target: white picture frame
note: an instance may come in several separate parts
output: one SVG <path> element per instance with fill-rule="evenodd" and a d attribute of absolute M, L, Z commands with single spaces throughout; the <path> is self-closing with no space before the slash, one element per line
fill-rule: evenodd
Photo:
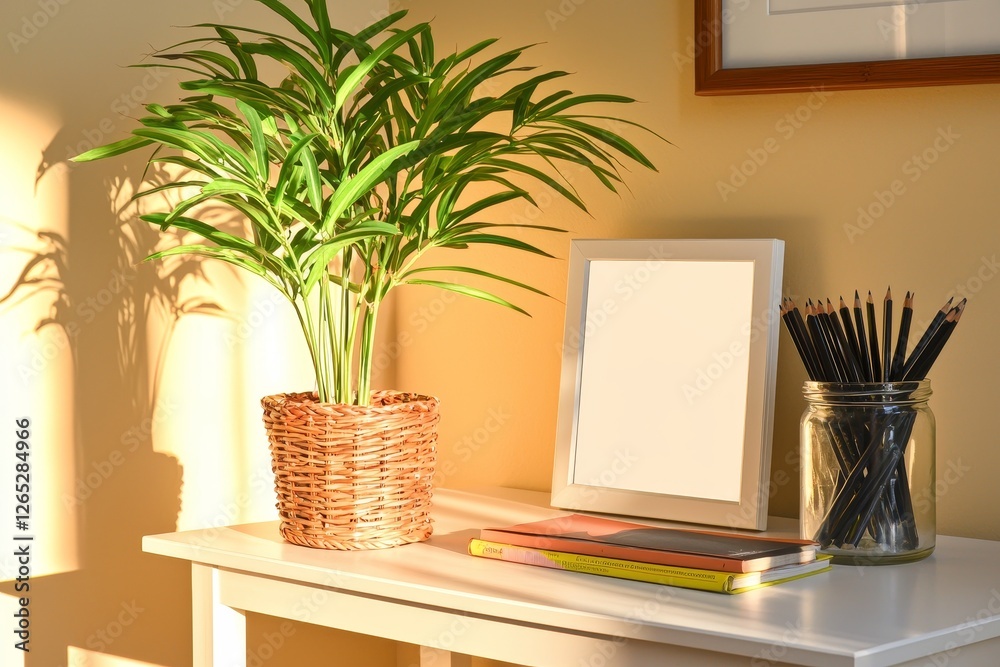
<path fill-rule="evenodd" d="M 784 242 L 776 239 L 730 240 L 646 240 L 574 240 L 571 245 L 552 493 L 552 506 L 567 509 L 758 530 L 766 529 L 767 507 Z"/>

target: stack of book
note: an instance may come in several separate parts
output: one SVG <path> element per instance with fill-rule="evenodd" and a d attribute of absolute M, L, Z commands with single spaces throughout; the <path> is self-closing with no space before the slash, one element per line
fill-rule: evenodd
<path fill-rule="evenodd" d="M 816 574 L 830 569 L 830 556 L 817 554 L 818 543 L 807 540 L 784 539 L 716 532 L 663 528 L 603 518 L 574 514 L 561 517 L 507 527 L 482 529 L 479 538 L 470 540 L 469 553 L 474 556 L 538 566 L 707 591 L 735 594 Z"/>

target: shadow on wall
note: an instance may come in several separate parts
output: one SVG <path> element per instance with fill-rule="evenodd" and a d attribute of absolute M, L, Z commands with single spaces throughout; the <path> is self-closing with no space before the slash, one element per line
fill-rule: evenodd
<path fill-rule="evenodd" d="M 16 308 L 44 298 L 50 305 L 50 314 L 37 323 L 36 334 L 49 329 L 68 345 L 74 365 L 75 423 L 69 431 L 77 433 L 73 461 L 51 461 L 73 469 L 73 488 L 61 488 L 58 519 L 51 526 L 38 525 L 39 540 L 66 521 L 79 525 L 77 550 L 79 570 L 31 579 L 33 640 L 25 657 L 25 667 L 64 665 L 76 646 L 82 659 L 70 660 L 71 667 L 86 667 L 88 651 L 118 655 L 155 664 L 185 664 L 190 658 L 190 638 L 167 640 L 162 627 L 189 627 L 190 611 L 189 570 L 182 564 L 141 554 L 141 536 L 176 530 L 181 507 L 182 467 L 175 457 L 156 452 L 152 438 L 157 423 L 170 418 L 171 406 L 160 401 L 158 390 L 173 332 L 182 318 L 197 314 L 222 315 L 217 304 L 183 296 L 189 283 L 207 280 L 199 260 L 185 257 L 150 263 L 141 262 L 148 254 L 180 240 L 140 220 L 130 200 L 139 179 L 129 175 L 109 182 L 100 173 L 74 169 L 70 179 L 70 246 L 59 232 L 36 230 L 37 246 L 12 286 L 0 286 L 0 308 Z M 145 175 L 146 185 L 155 185 L 170 175 L 153 171 Z M 77 211 L 112 211 L 107 215 L 78 215 Z M 4 584 L 0 592 L 13 596 L 14 584 Z M 44 179 L 47 169 L 44 159 L 38 177 Z M 61 145 L 58 135 L 51 145 Z"/>

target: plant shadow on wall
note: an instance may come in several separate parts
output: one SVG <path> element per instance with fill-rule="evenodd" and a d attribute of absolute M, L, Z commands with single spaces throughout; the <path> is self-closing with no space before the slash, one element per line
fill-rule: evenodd
<path fill-rule="evenodd" d="M 190 615 L 190 598 L 176 593 L 187 588 L 189 572 L 182 567 L 169 577 L 163 563 L 141 553 L 141 536 L 176 530 L 181 507 L 182 467 L 175 457 L 154 451 L 155 429 L 178 409 L 159 397 L 160 382 L 174 330 L 183 318 L 196 315 L 222 316 L 222 308 L 195 295 L 198 284 L 209 281 L 199 258 L 173 258 L 160 262 L 142 262 L 163 244 L 183 240 L 180 232 L 164 235 L 140 219 L 130 199 L 141 180 L 152 187 L 176 178 L 161 169 L 150 169 L 143 179 L 120 176 L 109 182 L 96 174 L 85 179 L 88 199 L 98 193 L 103 202 L 87 202 L 88 211 L 114 211 L 109 215 L 82 216 L 85 233 L 73 234 L 76 221 L 71 219 L 70 240 L 50 231 L 34 231 L 35 247 L 13 249 L 27 258 L 14 285 L 0 287 L 0 309 L 19 308 L 43 299 L 52 305 L 31 333 L 42 351 L 24 360 L 11 382 L 25 386 L 51 371 L 49 350 L 67 350 L 73 361 L 74 409 L 62 411 L 51 405 L 26 406 L 45 419 L 76 419 L 69 431 L 77 435 L 72 457 L 51 464 L 72 468 L 72 485 L 58 489 L 58 513 L 38 528 L 37 549 L 44 550 L 44 535 L 68 521 L 77 523 L 79 570 L 31 578 L 31 618 L 33 639 L 24 665 L 84 667 L 89 661 L 69 652 L 70 647 L 161 663 L 166 658 L 180 660 L 190 652 L 184 642 L 173 648 L 157 647 L 156 617 Z M 13 595 L 13 586 L 7 583 L 0 592 Z M 217 213 L 209 209 L 202 214 L 212 218 Z M 109 221 L 102 230 L 98 221 Z"/>

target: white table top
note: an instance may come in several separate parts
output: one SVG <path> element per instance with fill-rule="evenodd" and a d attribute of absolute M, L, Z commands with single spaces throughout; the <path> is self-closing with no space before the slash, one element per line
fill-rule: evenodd
<path fill-rule="evenodd" d="M 761 658 L 769 647 L 780 647 L 782 660 L 820 666 L 883 667 L 1000 635 L 1000 542 L 938 536 L 936 553 L 924 561 L 905 565 L 872 567 L 835 566 L 831 572 L 733 596 L 675 588 L 475 558 L 466 554 L 467 543 L 482 527 L 496 527 L 557 516 L 565 512 L 547 508 L 548 494 L 498 489 L 475 493 L 441 489 L 435 493 L 435 533 L 428 542 L 372 552 L 342 552 L 308 549 L 283 542 L 275 521 L 144 537 L 143 551 L 210 565 L 390 599 L 403 604 L 426 605 L 495 619 L 653 641 Z M 795 521 L 772 518 L 770 534 L 795 534 Z"/>

